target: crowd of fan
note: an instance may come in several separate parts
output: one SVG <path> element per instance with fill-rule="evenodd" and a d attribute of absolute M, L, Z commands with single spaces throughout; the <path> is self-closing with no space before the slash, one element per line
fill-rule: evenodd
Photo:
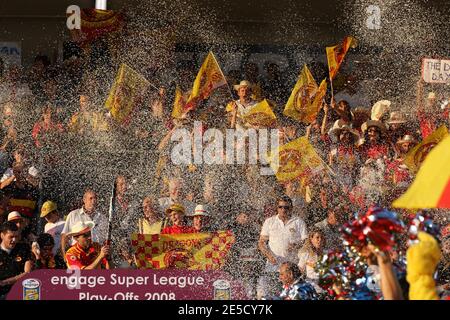
<path fill-rule="evenodd" d="M 403 194 L 414 179 L 414 174 L 403 162 L 406 154 L 418 143 L 442 125 L 449 125 L 449 106 L 439 106 L 439 97 L 432 93 L 425 99 L 419 81 L 416 113 L 407 115 L 388 100 L 377 101 L 373 106 L 352 105 L 346 100 L 328 96 L 315 121 L 307 126 L 282 115 L 282 107 L 289 95 L 288 88 L 281 78 L 276 63 L 267 64 L 267 78 L 259 77 L 256 65 L 249 64 L 243 74 L 237 71 L 230 71 L 228 81 L 235 89 L 233 101 L 211 99 L 180 119 L 171 119 L 173 85 L 161 83 L 161 90 L 147 94 L 126 127 L 118 125 L 103 106 L 113 74 L 93 72 L 84 66 L 82 58 L 71 59 L 61 66 L 53 66 L 45 56 L 38 56 L 29 72 L 0 64 L 1 147 L 0 152 L 0 221 L 1 225 L 0 294 L 4 297 L 16 281 L 32 270 L 46 268 L 136 268 L 130 241 L 132 232 L 171 234 L 231 230 L 236 239 L 223 269 L 242 280 L 251 298 L 312 299 L 327 298 L 327 293 L 320 288 L 314 266 L 324 252 L 342 247 L 340 227 L 358 212 L 363 213 L 372 205 L 388 208 L 394 199 Z M 206 126 L 224 129 L 233 127 L 252 128 L 245 120 L 245 113 L 264 97 L 269 100 L 278 118 L 281 145 L 305 135 L 333 173 L 280 184 L 274 176 L 261 176 L 257 165 L 204 165 L 176 166 L 170 162 L 171 135 L 178 127 L 193 130 L 193 121 L 201 119 Z M 372 282 L 367 286 L 381 297 L 389 298 L 380 285 L 382 270 L 396 263 L 403 247 L 399 252 L 382 253 L 370 247 L 366 255 Z M 441 293 L 448 289 L 450 253 L 448 233 L 442 233 L 442 256 L 436 280 Z M 117 184 L 111 242 L 107 244 L 108 220 L 108 199 L 112 183 Z M 187 88 L 191 83 L 196 70 L 181 65 L 177 71 L 177 85 Z M 434 219 L 444 226 L 448 224 L 449 210 L 433 210 Z M 401 215 L 406 219 L 409 213 L 401 210 Z"/>

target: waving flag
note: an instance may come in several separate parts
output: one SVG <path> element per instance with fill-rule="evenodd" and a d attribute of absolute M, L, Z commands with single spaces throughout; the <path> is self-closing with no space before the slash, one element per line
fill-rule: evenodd
<path fill-rule="evenodd" d="M 274 171 L 278 181 L 283 182 L 291 181 L 297 179 L 301 179 L 305 177 L 310 177 L 326 169 L 325 163 L 323 161 L 305 136 L 303 136 L 282 146 L 275 152 L 269 155 L 268 159 L 271 166 Z M 278 162 L 274 158 L 278 156 Z"/>
<path fill-rule="evenodd" d="M 325 97 L 327 89 L 327 83 L 325 79 L 321 82 L 320 86 L 318 86 L 307 66 L 305 65 L 285 107 L 283 114 L 296 120 L 308 124 L 314 121 L 321 107 L 323 98 Z"/>
<path fill-rule="evenodd" d="M 406 192 L 401 197 L 394 201 L 392 205 L 399 208 L 414 209 L 441 208 L 450 209 L 450 136 L 446 136 L 435 148 L 434 147 L 425 159 L 414 181 Z"/>
<path fill-rule="evenodd" d="M 357 44 L 355 38 L 349 36 L 344 39 L 342 43 L 335 46 L 330 47 L 326 47 L 326 49 L 329 71 L 330 80 L 334 79 L 334 78 L 338 71 L 350 47 L 355 48 Z"/>
<path fill-rule="evenodd" d="M 268 127 L 272 127 L 276 125 L 277 119 L 269 104 L 265 98 L 264 100 L 252 107 L 244 116 L 244 121 L 250 124 L 255 126 Z"/>
<path fill-rule="evenodd" d="M 143 76 L 125 64 L 122 64 L 119 69 L 118 73 L 110 91 L 109 95 L 105 104 L 106 108 L 110 111 L 111 115 L 118 123 L 123 124 L 127 123 L 133 111 L 150 84 Z"/>
<path fill-rule="evenodd" d="M 233 234 L 229 231 L 221 231 L 212 233 L 199 233 L 168 235 L 154 234 L 156 235 L 140 234 L 132 234 L 132 245 L 135 251 L 135 258 L 138 268 L 143 269 L 163 269 L 170 268 L 196 270 L 216 270 L 221 268 L 225 262 L 228 253 L 235 240 Z"/>
<path fill-rule="evenodd" d="M 224 85 L 227 83 L 224 75 L 213 53 L 209 52 L 200 69 L 194 82 L 191 95 L 190 96 L 185 107 L 187 111 L 194 109 L 198 103 L 202 100 L 207 99 L 215 89 Z"/>
<path fill-rule="evenodd" d="M 410 150 L 406 156 L 405 155 L 404 164 L 413 172 L 417 172 L 419 169 L 422 163 L 432 149 L 449 134 L 447 127 L 443 125 L 425 138 L 422 142 Z"/>

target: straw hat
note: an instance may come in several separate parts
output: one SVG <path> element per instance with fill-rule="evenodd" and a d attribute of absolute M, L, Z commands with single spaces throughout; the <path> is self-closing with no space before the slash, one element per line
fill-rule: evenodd
<path fill-rule="evenodd" d="M 68 235 L 73 237 L 86 233 L 90 231 L 95 227 L 95 223 L 91 221 L 83 222 L 84 221 L 79 221 L 73 226 Z"/>
<path fill-rule="evenodd" d="M 387 100 L 380 100 L 373 105 L 371 113 L 371 120 L 376 120 L 380 121 L 385 114 L 390 111 L 389 110 L 391 105 L 391 101 Z"/>
<path fill-rule="evenodd" d="M 40 217 L 43 218 L 49 214 L 50 213 L 57 210 L 57 204 L 52 201 L 47 201 L 42 205 Z"/>
<path fill-rule="evenodd" d="M 203 205 L 197 205 L 195 208 L 194 213 L 188 216 L 190 217 L 201 216 L 210 217 L 210 216 L 206 210 Z"/>
<path fill-rule="evenodd" d="M 183 214 L 184 215 L 185 213 L 185 209 L 182 205 L 178 203 L 175 203 L 170 206 L 170 207 L 166 209 L 165 213 L 168 215 L 173 211 L 175 211 Z"/>
<path fill-rule="evenodd" d="M 403 137 L 396 142 L 396 144 L 409 143 L 414 143 L 416 142 L 413 136 L 409 135 L 404 135 Z"/>
<path fill-rule="evenodd" d="M 390 117 L 388 121 L 385 123 L 390 124 L 402 124 L 407 122 L 407 121 L 404 114 L 400 112 L 396 111 L 390 113 Z"/>
<path fill-rule="evenodd" d="M 351 126 L 345 125 L 341 127 L 341 130 L 339 135 L 339 139 L 342 139 L 344 132 L 350 132 L 353 136 L 356 143 L 360 138 L 360 136 L 358 132 L 350 127 Z"/>
<path fill-rule="evenodd" d="M 366 132 L 369 127 L 377 127 L 383 132 L 387 131 L 385 126 L 381 121 L 373 120 L 368 120 L 368 121 L 362 124 L 361 129 L 363 132 L 364 133 Z"/>
<path fill-rule="evenodd" d="M 21 220 L 22 218 L 22 217 L 19 212 L 15 211 L 13 211 L 9 213 L 7 219 L 8 222 L 11 221 Z"/>
<path fill-rule="evenodd" d="M 234 89 L 237 91 L 242 87 L 247 87 L 252 88 L 252 86 L 250 82 L 246 80 L 242 80 L 239 84 L 240 85 L 234 85 Z"/>

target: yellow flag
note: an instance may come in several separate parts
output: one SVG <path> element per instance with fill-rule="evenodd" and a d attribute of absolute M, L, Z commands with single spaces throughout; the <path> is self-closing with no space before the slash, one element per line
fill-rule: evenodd
<path fill-rule="evenodd" d="M 221 268 L 225 262 L 228 253 L 235 240 L 234 235 L 229 231 L 220 231 L 212 233 L 166 234 L 156 234 L 152 235 L 146 234 L 132 234 L 132 246 L 135 252 L 136 263 L 139 269 L 162 269 L 171 268 L 193 270 L 216 270 Z"/>
<path fill-rule="evenodd" d="M 173 108 L 172 113 L 172 117 L 178 119 L 180 119 L 184 113 L 184 107 L 186 103 L 186 102 L 185 98 L 180 88 L 177 85 L 175 93 L 175 99 Z"/>
<path fill-rule="evenodd" d="M 255 126 L 268 127 L 272 127 L 276 125 L 277 118 L 266 99 L 265 99 L 254 106 L 243 116 L 243 120 L 248 123 Z"/>
<path fill-rule="evenodd" d="M 414 181 L 406 192 L 399 198 L 392 203 L 393 207 L 413 209 L 444 208 L 450 209 L 450 136 L 447 135 L 428 155 L 420 168 Z"/>
<path fill-rule="evenodd" d="M 334 78 L 338 71 L 350 47 L 355 48 L 357 44 L 356 40 L 353 36 L 349 36 L 344 39 L 342 43 L 335 46 L 330 47 L 326 47 L 326 51 L 328 63 L 330 80 Z"/>
<path fill-rule="evenodd" d="M 305 65 L 285 107 L 283 114 L 296 120 L 308 124 L 314 121 L 320 109 L 322 101 L 326 93 L 327 85 L 325 78 L 319 87 L 313 77 L 307 66 Z"/>
<path fill-rule="evenodd" d="M 190 110 L 195 108 L 198 102 L 207 98 L 211 95 L 212 91 L 219 87 L 224 85 L 227 83 L 224 75 L 213 53 L 209 52 L 200 69 L 198 73 L 194 82 L 191 95 L 190 95 L 187 103 L 186 110 Z"/>
<path fill-rule="evenodd" d="M 142 94 L 147 90 L 149 83 L 143 76 L 125 64 L 122 64 L 120 67 L 105 104 L 106 108 L 110 111 L 112 117 L 118 122 L 122 124 L 127 122 L 132 112 L 141 98 Z"/>
<path fill-rule="evenodd" d="M 449 134 L 447 127 L 443 125 L 425 138 L 422 142 L 409 151 L 404 160 L 404 164 L 413 172 L 417 172 L 419 169 L 422 163 L 432 149 Z"/>
<path fill-rule="evenodd" d="M 270 154 L 268 158 L 271 167 L 274 171 L 278 181 L 283 182 L 291 181 L 297 179 L 301 179 L 305 177 L 310 177 L 327 169 L 326 168 L 325 164 L 306 137 L 305 135 L 278 148 L 278 150 Z"/>

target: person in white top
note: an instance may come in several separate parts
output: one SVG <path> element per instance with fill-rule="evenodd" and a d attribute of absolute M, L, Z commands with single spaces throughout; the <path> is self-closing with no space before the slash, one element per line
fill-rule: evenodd
<path fill-rule="evenodd" d="M 299 250 L 298 255 L 299 260 L 298 265 L 301 272 L 306 275 L 307 281 L 311 283 L 319 294 L 322 290 L 318 285 L 318 281 L 319 277 L 318 273 L 314 269 L 316 264 L 320 257 L 323 253 L 325 245 L 325 240 L 324 233 L 321 229 L 316 227 L 310 230 L 308 239 L 303 247 Z"/>
<path fill-rule="evenodd" d="M 305 222 L 300 217 L 292 215 L 293 208 L 291 198 L 284 196 L 277 200 L 277 215 L 271 217 L 265 220 L 262 228 L 258 245 L 259 249 L 267 259 L 264 275 L 259 280 L 257 292 L 258 298 L 275 294 L 278 289 L 278 272 L 280 265 L 284 262 L 288 261 L 298 264 L 298 251 L 303 244 L 303 240 L 307 239 L 307 231 Z"/>
<path fill-rule="evenodd" d="M 257 104 L 257 101 L 253 100 L 251 96 L 252 94 L 252 84 L 248 81 L 242 80 L 239 85 L 235 85 L 234 88 L 238 93 L 239 99 L 231 102 L 227 105 L 226 110 L 227 112 L 231 112 L 231 128 L 239 128 L 244 129 L 252 126 L 248 124 L 242 119 L 245 115 L 251 108 Z"/>
<path fill-rule="evenodd" d="M 40 217 L 45 219 L 47 222 L 44 228 L 44 233 L 50 234 L 53 238 L 55 244 L 53 248 L 53 255 L 59 254 L 62 258 L 65 254 L 60 252 L 61 246 L 61 234 L 63 230 L 65 225 L 65 221 L 61 219 L 61 218 L 57 210 L 57 206 L 55 202 L 51 201 L 47 201 L 42 205 Z"/>
<path fill-rule="evenodd" d="M 107 217 L 96 211 L 97 199 L 96 194 L 92 189 L 87 189 L 84 194 L 83 199 L 83 207 L 79 209 L 74 210 L 68 214 L 64 227 L 61 233 L 61 248 L 62 252 L 66 252 L 69 245 L 73 245 L 76 242 L 73 238 L 69 240 L 68 234 L 71 233 L 73 226 L 79 222 L 86 222 L 90 221 L 95 223 L 95 227 L 91 231 L 92 237 L 92 241 L 102 244 L 106 241 L 107 228 L 108 224 Z"/>

